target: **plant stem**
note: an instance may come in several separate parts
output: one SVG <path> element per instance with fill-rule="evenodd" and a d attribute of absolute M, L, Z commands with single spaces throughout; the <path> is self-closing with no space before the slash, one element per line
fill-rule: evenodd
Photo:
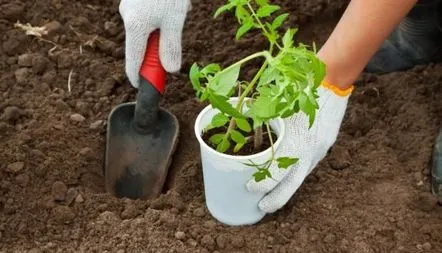
<path fill-rule="evenodd" d="M 239 101 L 237 105 L 237 110 L 241 110 L 244 100 L 250 92 L 254 87 L 254 86 L 261 76 L 264 71 L 268 65 L 268 61 L 267 58 L 255 76 L 249 84 L 241 95 Z M 268 52 L 266 51 L 264 51 L 271 55 L 273 50 L 273 44 L 271 44 Z"/>
<path fill-rule="evenodd" d="M 270 34 L 262 23 L 261 21 L 254 10 L 250 3 L 250 1 L 248 1 L 248 4 L 247 4 L 250 11 L 251 11 L 252 15 L 258 23 L 262 30 L 263 30 L 264 34 L 268 35 Z M 280 50 L 281 48 L 281 46 L 277 43 L 279 42 L 275 41 L 276 45 Z"/>
<path fill-rule="evenodd" d="M 271 145 L 272 157 L 272 161 L 274 158 L 274 153 L 275 155 L 274 148 L 274 144 L 271 133 L 269 124 L 267 123 L 266 122 L 267 133 L 268 131 L 269 138 Z"/>
<path fill-rule="evenodd" d="M 256 151 L 260 149 L 262 145 L 263 141 L 262 127 L 261 126 L 255 129 L 254 140 L 254 150 Z"/>

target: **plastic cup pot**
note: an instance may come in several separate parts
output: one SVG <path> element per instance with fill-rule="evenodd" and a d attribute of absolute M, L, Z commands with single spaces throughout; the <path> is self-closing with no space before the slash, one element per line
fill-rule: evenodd
<path fill-rule="evenodd" d="M 206 205 L 211 215 L 220 222 L 232 226 L 251 225 L 260 221 L 266 215 L 258 207 L 259 201 L 264 197 L 264 193 L 253 193 L 248 191 L 246 187 L 247 182 L 252 178 L 257 169 L 244 164 L 252 162 L 256 164 L 261 164 L 267 161 L 271 158 L 271 147 L 259 153 L 251 155 L 241 156 L 230 155 L 221 153 L 210 147 L 202 138 L 203 131 L 211 122 L 213 116 L 221 112 L 210 105 L 202 110 L 198 116 L 194 126 L 195 134 L 200 146 L 201 159 L 203 172 L 203 179 L 205 194 Z M 284 121 L 279 118 L 269 122 L 270 126 L 278 137 L 274 145 L 275 152 L 277 150 L 285 133 L 285 128 Z M 234 106 L 237 104 L 238 98 L 230 98 L 229 102 Z"/>

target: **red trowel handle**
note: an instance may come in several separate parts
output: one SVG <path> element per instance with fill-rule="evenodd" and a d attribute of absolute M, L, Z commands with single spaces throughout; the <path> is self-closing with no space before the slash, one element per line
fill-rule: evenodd
<path fill-rule="evenodd" d="M 159 37 L 160 35 L 159 30 L 156 30 L 150 34 L 147 45 L 145 56 L 142 64 L 140 70 L 140 75 L 147 81 L 154 86 L 159 93 L 163 95 L 165 90 L 166 72 L 163 67 L 160 60 L 159 51 Z"/>

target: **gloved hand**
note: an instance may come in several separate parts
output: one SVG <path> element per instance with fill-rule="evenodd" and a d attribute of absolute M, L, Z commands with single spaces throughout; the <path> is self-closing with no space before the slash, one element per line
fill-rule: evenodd
<path fill-rule="evenodd" d="M 285 120 L 286 128 L 286 136 L 275 154 L 276 158 L 281 157 L 295 157 L 300 160 L 290 168 L 286 169 L 279 169 L 276 163 L 272 164 L 270 169 L 273 179 L 269 178 L 257 183 L 253 178 L 248 182 L 247 187 L 249 191 L 254 192 L 266 193 L 265 197 L 259 202 L 259 208 L 266 213 L 272 213 L 284 206 L 301 185 L 305 179 L 316 166 L 325 156 L 329 149 L 335 142 L 347 107 L 347 103 L 353 87 L 343 91 L 325 82 L 318 89 L 318 101 L 319 107 L 315 121 L 309 130 L 309 118 L 303 113 L 297 114 Z"/>
<path fill-rule="evenodd" d="M 145 51 L 150 33 L 156 29 L 160 29 L 160 60 L 164 68 L 168 72 L 175 72 L 179 70 L 181 66 L 182 48 L 181 49 L 182 31 L 187 13 L 191 8 L 190 0 L 121 0 L 119 10 L 124 23 L 126 35 L 126 47 L 125 51 L 126 63 L 126 72 L 130 82 L 137 89 L 139 85 L 139 73 L 142 62 L 144 58 Z"/>

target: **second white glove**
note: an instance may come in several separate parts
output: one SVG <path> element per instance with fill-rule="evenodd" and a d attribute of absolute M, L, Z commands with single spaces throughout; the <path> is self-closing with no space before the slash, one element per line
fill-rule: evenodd
<path fill-rule="evenodd" d="M 123 20 L 125 28 L 126 36 L 125 54 L 126 60 L 126 73 L 131 84 L 137 89 L 139 85 L 139 72 L 144 56 L 149 36 L 154 30 L 160 29 L 160 60 L 162 65 L 167 72 L 175 72 L 179 70 L 181 66 L 182 50 L 182 32 L 186 16 L 191 7 L 190 0 L 121 0 L 119 10 Z"/>
<path fill-rule="evenodd" d="M 248 182 L 247 187 L 249 191 L 256 192 L 267 193 L 265 197 L 259 202 L 259 207 L 263 212 L 270 213 L 274 212 L 283 207 L 302 184 L 305 179 L 316 166 L 325 156 L 330 147 L 335 143 L 347 106 L 347 104 L 352 88 L 343 94 L 337 95 L 338 91 L 333 91 L 331 86 L 322 85 L 318 89 L 318 93 L 319 97 L 318 101 L 319 107 L 313 126 L 309 129 L 309 121 L 307 116 L 302 113 L 297 114 L 290 118 L 285 120 L 286 128 L 286 136 L 275 154 L 276 158 L 281 157 L 294 157 L 300 160 L 290 168 L 286 169 L 282 169 L 278 168 L 277 164 L 271 164 L 270 171 L 273 178 L 268 178 L 260 182 L 256 182 L 253 178 Z"/>

